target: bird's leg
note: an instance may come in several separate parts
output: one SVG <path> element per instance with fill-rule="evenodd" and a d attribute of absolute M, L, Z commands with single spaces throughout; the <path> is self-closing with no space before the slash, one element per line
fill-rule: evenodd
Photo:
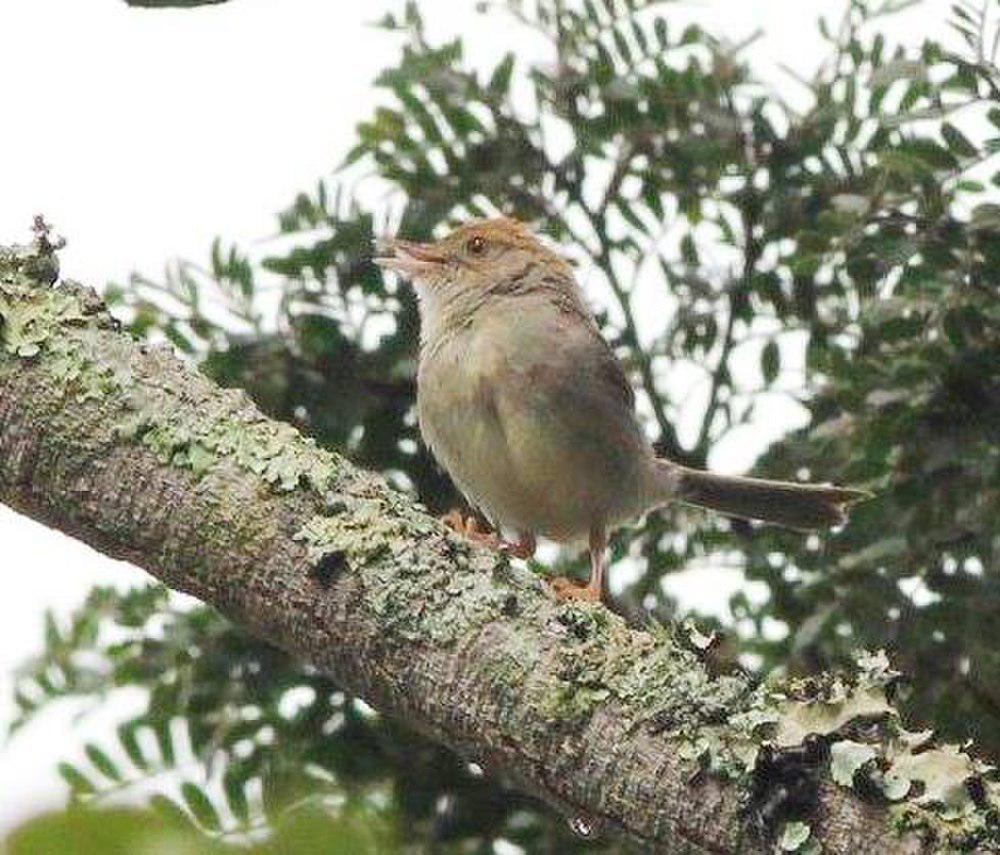
<path fill-rule="evenodd" d="M 589 539 L 589 546 L 591 573 L 587 588 L 593 593 L 593 597 L 598 603 L 602 600 L 605 587 L 605 579 L 609 561 L 608 551 L 607 532 L 604 526 L 593 526 L 590 532 Z"/>
<path fill-rule="evenodd" d="M 590 530 L 589 547 L 591 573 L 587 585 L 583 586 L 563 577 L 551 580 L 549 584 L 558 601 L 575 600 L 593 602 L 603 602 L 604 581 L 608 562 L 607 557 L 607 535 L 603 526 L 595 526 Z"/>
<path fill-rule="evenodd" d="M 522 533 L 519 540 L 515 542 L 506 541 L 495 532 L 481 529 L 478 521 L 474 514 L 464 518 L 460 511 L 457 507 L 441 518 L 442 522 L 457 533 L 474 542 L 495 550 L 509 554 L 516 558 L 527 559 L 534 555 L 536 547 L 536 541 L 534 535 L 530 533 Z"/>
<path fill-rule="evenodd" d="M 503 541 L 501 549 L 516 558 L 526 560 L 532 558 L 535 553 L 537 545 L 535 535 L 529 532 L 522 532 L 517 542 Z"/>
<path fill-rule="evenodd" d="M 502 541 L 495 533 L 481 529 L 478 520 L 474 514 L 465 517 L 457 507 L 441 518 L 440 520 L 449 528 L 469 540 L 497 550 L 501 548 Z"/>

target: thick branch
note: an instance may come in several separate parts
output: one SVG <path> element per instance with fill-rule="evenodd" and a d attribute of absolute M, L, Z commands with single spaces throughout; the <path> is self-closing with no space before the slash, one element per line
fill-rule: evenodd
<path fill-rule="evenodd" d="M 323 670 L 351 691 L 596 829 L 622 833 L 669 853 L 767 851 L 787 820 L 802 819 L 827 853 L 912 852 L 931 847 L 891 829 L 905 825 L 942 840 L 948 828 L 935 811 L 912 802 L 895 809 L 832 783 L 826 761 L 812 770 L 816 802 L 763 813 L 763 833 L 751 833 L 745 805 L 750 788 L 769 801 L 783 782 L 764 780 L 756 752 L 765 735 L 781 747 L 801 742 L 808 725 L 831 741 L 860 716 L 886 741 L 896 731 L 877 668 L 844 685 L 827 678 L 785 692 L 751 689 L 742 677 L 711 677 L 696 655 L 675 638 L 634 631 L 601 606 L 555 603 L 535 576 L 456 538 L 379 479 L 261 415 L 242 392 L 220 389 L 163 347 L 138 344 L 122 333 L 93 292 L 69 283 L 50 288 L 54 262 L 44 234 L 30 250 L 0 250 L 0 501 L 145 569 L 172 587 L 196 595 L 251 631 Z M 968 813 L 983 824 L 984 810 L 969 802 Z"/>

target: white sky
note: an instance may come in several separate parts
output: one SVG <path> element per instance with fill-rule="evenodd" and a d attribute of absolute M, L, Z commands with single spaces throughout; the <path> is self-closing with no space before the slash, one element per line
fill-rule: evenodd
<path fill-rule="evenodd" d="M 0 242 L 26 241 L 32 215 L 42 212 L 71 242 L 63 254 L 63 273 L 97 286 L 137 270 L 156 275 L 171 257 L 203 260 L 215 235 L 250 246 L 275 233 L 273 214 L 331 170 L 351 145 L 354 124 L 373 109 L 372 78 L 395 57 L 397 40 L 364 24 L 403 4 L 386 0 L 241 0 L 196 10 L 131 10 L 120 0 L 0 0 Z M 0 728 L 8 718 L 11 669 L 38 648 L 43 609 L 69 612 L 95 583 L 127 584 L 143 579 L 141 571 L 105 558 L 0 506 L 0 552 L 5 594 L 0 604 Z M 756 65 L 794 96 L 796 85 L 777 68 L 781 63 L 807 73 L 825 56 L 814 24 L 820 12 L 841 9 L 833 0 L 703 0 L 666 9 L 671 16 L 697 20 L 737 41 L 761 26 L 767 35 L 750 49 Z M 0 751 L 0 833 L 31 811 L 58 803 L 64 793 L 53 770 L 82 741 L 81 733 L 101 733 L 102 722 L 85 723 L 69 736 L 66 715 L 45 720 Z M 471 55 L 489 62 L 512 47 L 522 56 L 538 54 L 539 45 L 474 14 L 472 0 L 421 0 L 433 35 L 466 34 Z M 686 605 L 719 610 L 740 578 L 720 571 L 712 575 L 678 574 L 671 589 Z M 916 43 L 928 32 L 942 33 L 947 0 L 928 0 L 894 24 L 892 32 L 901 42 Z M 725 466 L 748 466 L 768 435 L 744 436 Z M 788 410 L 780 411 L 776 427 L 788 423 Z"/>

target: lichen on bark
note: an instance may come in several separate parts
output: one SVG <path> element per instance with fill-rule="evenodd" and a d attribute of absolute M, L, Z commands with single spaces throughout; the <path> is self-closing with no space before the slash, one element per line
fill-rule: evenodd
<path fill-rule="evenodd" d="M 380 479 L 262 415 L 242 391 L 220 389 L 162 347 L 134 342 L 121 332 L 94 292 L 68 282 L 56 287 L 54 244 L 42 228 L 32 247 L 0 250 L 0 500 L 115 555 L 131 559 L 169 584 L 199 596 L 248 628 L 329 673 L 342 684 L 566 812 L 666 851 L 756 852 L 780 843 L 804 852 L 820 844 L 826 852 L 905 852 L 998 847 L 1000 791 L 992 770 L 959 749 L 919 740 L 905 730 L 890 699 L 896 676 L 882 655 L 864 657 L 854 674 L 751 684 L 742 675 L 710 675 L 700 657 L 665 631 L 638 631 L 601 606 L 555 602 L 534 573 L 459 539 Z M 771 796 L 787 783 L 762 781 L 762 756 L 791 755 L 813 736 L 837 757 L 808 766 L 814 802 L 770 810 L 763 830 L 751 821 L 753 793 Z"/>

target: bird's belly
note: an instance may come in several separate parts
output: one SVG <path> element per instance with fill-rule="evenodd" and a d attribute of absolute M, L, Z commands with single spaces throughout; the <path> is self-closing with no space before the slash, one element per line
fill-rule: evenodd
<path fill-rule="evenodd" d="M 516 469 L 506 447 L 504 435 L 489 413 L 476 411 L 476 403 L 458 403 L 447 411 L 428 414 L 425 407 L 421 412 L 421 430 L 435 456 L 448 472 L 458 489 L 496 525 L 522 531 L 536 531 L 537 509 L 522 473 Z"/>
<path fill-rule="evenodd" d="M 616 522 L 636 513 L 627 495 L 635 477 L 620 455 L 595 439 L 593 430 L 582 436 L 575 436 L 564 412 L 528 406 L 500 414 L 489 386 L 497 378 L 478 375 L 474 360 L 449 360 L 449 369 L 422 371 L 418 404 L 421 431 L 432 452 L 464 495 L 496 525 L 520 532 L 530 532 L 564 542 L 586 537 L 592 525 Z"/>

